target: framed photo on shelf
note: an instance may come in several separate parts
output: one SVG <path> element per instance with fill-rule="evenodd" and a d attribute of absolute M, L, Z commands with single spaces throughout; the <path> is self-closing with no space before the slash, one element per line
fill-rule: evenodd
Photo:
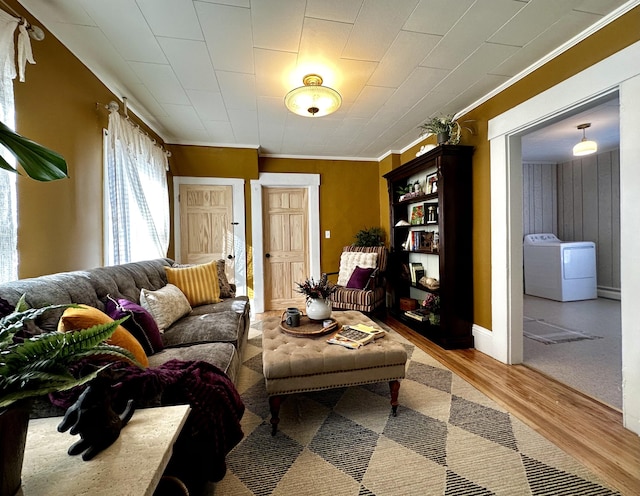
<path fill-rule="evenodd" d="M 426 178 L 427 190 L 427 194 L 436 193 L 437 191 L 437 173 L 429 174 Z"/>
<path fill-rule="evenodd" d="M 412 207 L 410 223 L 412 225 L 421 225 L 425 223 L 425 213 L 423 205 L 415 205 Z"/>
<path fill-rule="evenodd" d="M 434 233 L 430 231 L 424 231 L 420 233 L 419 244 L 418 249 L 426 251 L 432 251 L 433 247 Z"/>

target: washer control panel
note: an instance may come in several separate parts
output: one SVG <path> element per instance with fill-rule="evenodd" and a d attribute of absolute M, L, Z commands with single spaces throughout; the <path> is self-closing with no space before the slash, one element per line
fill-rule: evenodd
<path fill-rule="evenodd" d="M 525 244 L 550 243 L 557 242 L 561 241 L 557 237 L 557 236 L 551 233 L 542 233 L 538 234 L 530 234 L 525 236 L 524 241 Z"/>

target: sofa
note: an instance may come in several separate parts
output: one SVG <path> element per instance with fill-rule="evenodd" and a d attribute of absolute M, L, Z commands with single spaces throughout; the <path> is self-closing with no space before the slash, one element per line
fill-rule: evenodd
<path fill-rule="evenodd" d="M 177 266 L 173 260 L 165 258 L 85 270 L 66 272 L 9 282 L 0 284 L 0 296 L 14 306 L 24 293 L 27 304 L 32 307 L 40 307 L 50 304 L 84 304 L 104 311 L 108 298 L 125 299 L 140 304 L 141 290 L 159 290 L 168 284 L 165 268 Z M 237 380 L 242 354 L 247 342 L 250 314 L 249 299 L 245 296 L 224 297 L 221 302 L 196 306 L 186 315 L 167 327 L 161 335 L 164 349 L 147 357 L 150 367 L 156 367 L 173 359 L 184 360 L 201 360 L 211 363 L 226 373 L 233 382 Z M 36 323 L 44 332 L 57 330 L 63 310 L 53 310 L 47 313 Z"/>
<path fill-rule="evenodd" d="M 120 369 L 125 371 L 127 381 L 116 380 L 123 391 L 136 399 L 136 408 L 152 407 L 178 403 L 189 403 L 192 407 L 191 414 L 176 443 L 167 473 L 183 480 L 196 495 L 206 480 L 215 481 L 223 477 L 226 469 L 225 456 L 242 437 L 241 419 L 245 408 L 235 387 L 248 337 L 250 306 L 247 296 L 234 296 L 235 288 L 227 283 L 227 291 L 218 302 L 189 306 L 190 312 L 156 332 L 162 342 L 150 353 L 142 353 L 149 366 L 143 369 L 120 361 Z M 190 266 L 180 266 L 168 258 L 48 275 L 0 284 L 0 297 L 13 307 L 26 294 L 26 304 L 34 308 L 52 304 L 80 304 L 83 310 L 104 316 L 112 303 L 125 300 L 135 306 L 141 303 L 141 296 L 151 295 L 171 287 L 168 276 Z M 50 310 L 35 322 L 36 328 L 28 330 L 33 332 L 77 329 L 90 326 L 82 326 L 59 329 L 70 311 L 78 308 Z M 52 397 L 49 402 L 46 398 L 34 400 L 31 410 L 31 418 L 64 415 L 66 405 L 55 402 L 60 398 Z M 141 393 L 132 396 L 130 388 L 135 386 Z M 132 339 L 140 350 L 142 340 Z M 134 333 L 124 330 L 129 340 Z M 214 262 L 193 267 L 211 266 Z M 223 281 L 218 277 L 219 286 L 223 288 Z M 177 378 L 178 382 L 162 382 Z M 121 325 L 126 328 L 127 320 Z"/>

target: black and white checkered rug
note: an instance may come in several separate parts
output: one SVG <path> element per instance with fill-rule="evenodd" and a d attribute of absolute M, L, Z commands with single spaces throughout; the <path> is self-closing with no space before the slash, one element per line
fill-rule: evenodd
<path fill-rule="evenodd" d="M 581 464 L 536 433 L 480 392 L 425 353 L 388 328 L 392 335 L 384 338 L 400 340 L 408 349 L 407 376 L 401 383 L 397 418 L 391 415 L 388 383 L 337 389 L 291 396 L 282 404 L 278 434 L 271 436 L 269 407 L 262 374 L 261 343 L 261 322 L 252 325 L 250 341 L 239 381 L 239 389 L 247 408 L 243 421 L 245 439 L 227 456 L 228 470 L 226 477 L 213 488 L 214 495 L 329 495 L 333 496 L 482 495 L 607 495 L 618 494 Z"/>

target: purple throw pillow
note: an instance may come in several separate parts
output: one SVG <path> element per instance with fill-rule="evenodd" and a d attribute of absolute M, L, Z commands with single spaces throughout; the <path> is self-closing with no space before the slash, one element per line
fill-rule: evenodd
<path fill-rule="evenodd" d="M 140 343 L 148 356 L 152 355 L 164 349 L 164 347 L 158 326 L 154 319 L 148 311 L 139 305 L 126 299 L 118 299 L 116 300 L 109 296 L 105 303 L 105 313 L 115 320 L 117 320 L 128 316 L 129 318 L 122 324 Z"/>
<path fill-rule="evenodd" d="M 369 283 L 369 279 L 371 275 L 375 269 L 371 268 L 363 268 L 356 266 L 347 283 L 346 288 L 355 289 L 359 289 L 361 290 L 366 289 Z"/>

